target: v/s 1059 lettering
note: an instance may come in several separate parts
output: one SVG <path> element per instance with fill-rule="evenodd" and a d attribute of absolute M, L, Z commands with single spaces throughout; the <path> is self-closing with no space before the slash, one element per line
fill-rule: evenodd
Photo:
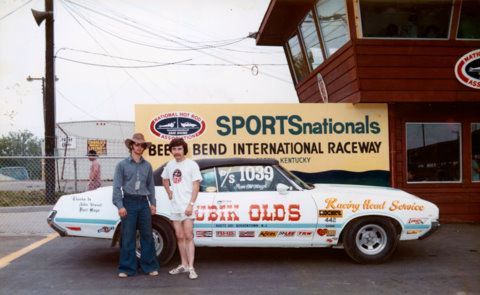
<path fill-rule="evenodd" d="M 207 159 L 197 160 L 203 177 L 199 194 L 194 207 L 196 219 L 194 224 L 195 242 L 196 246 L 221 247 L 329 247 L 343 248 L 352 259 L 360 263 L 378 263 L 386 261 L 394 252 L 399 241 L 426 238 L 438 228 L 439 209 L 436 205 L 400 190 L 382 187 L 329 184 L 307 184 L 280 165 L 275 159 Z M 49 225 L 64 237 L 73 236 L 111 239 L 114 246 L 118 241 L 121 224 L 116 208 L 111 201 L 112 187 L 104 187 L 96 190 L 61 197 L 48 218 Z M 176 251 L 176 242 L 173 229 L 169 221 L 170 213 L 170 204 L 160 177 L 163 167 L 159 167 L 154 173 L 156 187 L 157 211 L 153 219 L 153 230 L 157 253 L 160 263 L 165 264 L 170 261 Z"/>

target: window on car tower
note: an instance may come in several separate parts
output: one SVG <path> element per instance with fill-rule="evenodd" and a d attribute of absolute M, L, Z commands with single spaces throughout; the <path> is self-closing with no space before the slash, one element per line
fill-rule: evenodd
<path fill-rule="evenodd" d="M 418 38 L 429 39 L 447 39 L 449 35 L 450 22 L 453 8 L 453 0 L 432 0 L 426 1 L 422 0 L 360 0 L 360 6 L 361 22 L 363 37 L 394 38 L 399 38 L 414 39 Z"/>
<path fill-rule="evenodd" d="M 345 1 L 341 0 L 319 0 L 316 5 L 316 10 L 318 18 L 318 22 L 320 27 L 324 46 L 326 50 L 327 57 L 329 57 L 345 44 L 350 39 L 349 34 L 348 23 L 345 4 Z"/>
<path fill-rule="evenodd" d="M 308 68 L 301 49 L 298 36 L 296 35 L 295 35 L 288 40 L 288 44 L 290 55 L 291 63 L 293 67 L 295 73 L 296 81 L 299 82 L 303 80 L 308 74 Z"/>
<path fill-rule="evenodd" d="M 310 11 L 300 26 L 301 35 L 303 40 L 306 52 L 308 62 L 312 70 L 314 69 L 324 61 L 322 50 L 320 46 L 320 43 L 317 30 L 314 21 L 312 12 Z"/>
<path fill-rule="evenodd" d="M 464 0 L 462 3 L 458 31 L 457 38 L 462 39 L 480 39 L 480 0 Z"/>

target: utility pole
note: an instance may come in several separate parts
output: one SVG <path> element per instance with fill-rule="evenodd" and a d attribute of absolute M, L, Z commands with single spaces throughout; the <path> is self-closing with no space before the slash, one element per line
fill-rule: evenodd
<path fill-rule="evenodd" d="M 45 20 L 45 38 L 46 42 L 45 63 L 45 84 L 44 107 L 45 142 L 45 153 L 46 157 L 45 161 L 46 191 L 46 202 L 52 205 L 55 201 L 55 161 L 54 157 L 55 143 L 55 124 L 56 120 L 55 115 L 55 72 L 54 49 L 54 5 L 53 0 L 45 0 L 45 12 L 36 11 L 32 9 L 32 13 L 39 27 L 43 20 Z"/>

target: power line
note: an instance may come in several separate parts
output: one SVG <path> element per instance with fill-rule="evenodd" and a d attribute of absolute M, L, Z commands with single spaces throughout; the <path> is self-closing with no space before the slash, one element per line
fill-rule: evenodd
<path fill-rule="evenodd" d="M 147 47 L 164 50 L 173 51 L 192 51 L 204 49 L 210 49 L 217 48 L 214 46 L 207 46 L 195 48 L 177 48 L 161 46 L 153 44 L 138 41 L 127 38 L 101 27 L 96 24 L 91 20 L 80 14 L 78 15 L 81 17 L 92 26 L 108 34 L 126 42 Z M 243 38 L 242 40 L 233 42 L 231 44 L 239 42 L 244 40 Z"/>
<path fill-rule="evenodd" d="M 233 64 L 229 63 L 185 63 L 193 59 L 188 59 L 175 62 L 164 63 L 156 61 L 150 61 L 134 59 L 111 55 L 93 52 L 85 50 L 76 49 L 72 48 L 63 47 L 57 50 L 56 58 L 74 62 L 86 64 L 86 65 L 101 66 L 116 68 L 143 68 L 165 66 L 173 65 L 196 66 L 261 66 L 285 66 L 288 64 L 266 63 L 243 63 L 245 64 L 237 63 Z M 123 60 L 154 64 L 155 65 L 143 66 L 116 66 L 87 62 L 74 59 L 66 58 L 62 56 L 58 56 L 58 53 L 63 50 L 66 50 L 84 53 L 92 55 L 96 55 L 110 57 Z"/>
<path fill-rule="evenodd" d="M 101 119 L 95 116 L 94 116 L 76 104 L 70 99 L 68 98 L 56 87 L 56 92 L 64 99 L 70 104 L 78 110 L 80 111 L 91 118 L 97 121 L 110 121 L 108 120 Z M 109 124 L 122 127 L 120 126 L 122 125 L 121 123 L 113 122 L 109 122 Z"/>
<path fill-rule="evenodd" d="M 184 38 L 167 33 L 163 33 L 169 35 L 174 38 L 185 41 L 189 43 L 197 44 L 206 43 L 214 43 L 212 44 L 219 43 L 217 44 L 227 43 L 238 40 L 246 38 L 251 37 L 250 34 L 246 37 L 241 37 L 225 39 L 218 40 L 200 41 L 194 41 Z M 103 8 L 114 14 L 120 18 L 129 22 L 134 23 L 138 25 L 142 25 L 139 22 L 114 10 L 105 7 Z M 99 13 L 101 13 L 91 8 L 81 5 L 77 3 L 77 5 L 84 8 L 94 12 Z M 104 15 L 105 17 L 109 17 L 108 15 Z M 93 2 L 97 5 L 99 3 Z M 144 27 L 148 27 L 146 26 L 144 25 Z M 74 4 L 76 3 L 71 2 Z M 155 29 L 158 30 L 158 28 Z"/>
<path fill-rule="evenodd" d="M 131 79 L 140 87 L 141 87 L 143 91 L 153 98 L 157 103 L 159 101 L 146 89 L 139 83 L 139 81 L 130 74 L 129 71 L 124 70 L 130 78 Z M 138 77 L 139 77 L 146 72 L 142 72 L 138 73 L 135 73 L 139 75 Z M 82 17 L 85 18 L 81 13 L 77 11 L 76 13 Z M 158 84 L 154 83 L 153 82 L 158 89 L 162 89 L 161 88 Z M 166 81 L 170 83 L 168 80 L 168 77 L 164 77 L 164 81 Z M 105 101 L 109 99 L 113 96 L 113 93 L 110 97 L 105 100 Z M 108 38 L 105 38 L 105 41 L 108 41 Z M 116 47 L 111 44 L 111 43 L 109 44 L 113 46 L 114 47 Z M 177 86 L 175 86 L 178 88 L 181 88 Z M 108 55 L 106 56 L 110 56 L 112 55 Z M 150 79 L 147 80 L 151 81 Z"/>
<path fill-rule="evenodd" d="M 248 36 L 235 39 L 227 43 L 218 44 L 210 45 L 204 45 L 200 47 L 186 46 L 164 36 L 156 34 L 137 26 L 135 26 L 120 19 L 115 18 L 107 14 L 98 11 L 80 4 L 68 0 L 64 0 L 64 1 L 80 7 L 84 9 L 121 23 L 147 33 L 153 35 L 162 39 L 183 46 L 179 48 L 159 46 L 153 45 L 132 40 L 121 36 L 117 34 L 100 27 L 92 22 L 92 21 L 87 19 L 83 16 L 82 18 L 88 22 L 93 26 L 115 37 L 134 44 L 146 46 L 164 50 L 179 51 L 190 51 L 194 50 L 211 49 L 231 45 L 242 41 L 248 38 Z M 187 42 L 192 42 L 180 37 L 174 37 Z"/>
<path fill-rule="evenodd" d="M 86 115 L 96 120 L 102 120 L 92 115 L 77 105 L 72 101 L 65 96 L 57 87 L 56 90 L 61 96 L 63 98 L 73 106 L 80 111 Z"/>
<path fill-rule="evenodd" d="M 61 2 L 60 1 L 66 10 L 82 28 L 97 44 L 100 48 L 108 54 L 111 55 L 99 42 L 81 23 L 70 10 L 71 9 L 66 3 Z M 156 102 L 159 102 L 156 98 L 141 85 L 135 77 L 134 77 L 124 68 L 123 70 L 137 85 L 139 87 L 148 95 L 153 98 Z"/>
<path fill-rule="evenodd" d="M 242 67 L 261 66 L 287 66 L 287 64 L 272 64 L 264 63 L 266 64 L 246 63 L 240 64 L 222 63 L 224 64 L 218 63 L 186 63 L 182 64 L 175 64 L 175 66 L 233 66 Z"/>
<path fill-rule="evenodd" d="M 140 65 L 134 66 L 118 65 L 114 65 L 100 64 L 87 62 L 76 60 L 71 59 L 58 56 L 55 58 L 65 60 L 71 62 L 87 65 L 101 67 L 116 68 L 120 68 L 124 69 L 129 68 L 149 68 L 165 66 L 177 64 L 187 61 L 189 61 L 192 59 L 188 59 L 180 61 L 168 63 L 151 65 Z"/>
<path fill-rule="evenodd" d="M 102 56 L 111 57 L 115 58 L 129 61 L 133 61 L 145 63 L 160 64 L 167 64 L 156 61 L 149 61 L 134 59 L 117 56 L 99 53 L 89 51 L 85 50 L 78 49 L 65 47 L 61 47 L 63 48 L 58 49 L 55 55 L 55 57 L 58 57 L 58 53 L 64 50 L 79 52 L 93 55 L 97 55 Z"/>
<path fill-rule="evenodd" d="M 279 52 L 277 51 L 256 51 L 246 50 L 227 48 L 217 47 L 216 50 L 228 51 L 245 53 L 262 54 L 269 54 L 267 55 L 276 54 L 284 54 L 283 50 Z M 111 9 L 104 7 L 107 10 L 118 16 L 123 19 L 128 20 L 134 23 L 139 24 L 136 20 L 132 19 L 127 16 L 121 14 Z M 201 41 L 193 41 L 178 37 L 174 35 L 166 33 L 167 34 L 175 38 L 182 40 L 182 39 L 190 43 L 201 43 Z M 163 15 L 162 19 L 166 19 L 171 21 L 172 22 L 176 23 L 180 23 L 182 22 L 177 19 L 174 21 L 164 16 Z M 195 29 L 192 29 L 195 31 L 204 34 L 202 35 L 207 35 L 203 32 Z M 205 42 L 215 42 L 213 41 L 202 41 Z M 94 3 L 98 5 L 98 2 L 94 2 Z M 188 24 L 184 22 L 183 22 L 183 24 Z M 148 26 L 143 25 L 146 27 Z"/>
<path fill-rule="evenodd" d="M 29 0 L 17 8 L 12 11 L 1 17 L 0 16 L 0 21 L 4 19 L 10 15 L 16 12 L 34 0 Z"/>
<path fill-rule="evenodd" d="M 150 34 L 182 46 L 193 49 L 194 48 L 190 46 L 163 36 L 151 31 L 123 21 L 117 19 L 113 17 L 84 6 L 68 0 L 63 1 L 82 7 L 95 13 L 99 14 L 116 21 Z M 194 49 L 204 54 L 214 58 L 219 59 L 225 62 L 230 63 L 234 63 L 227 59 L 213 54 L 208 52 L 202 51 L 205 49 Z M 265 72 L 260 73 L 264 75 L 283 82 L 291 85 L 291 80 L 287 80 Z M 251 70 L 249 67 L 242 67 L 246 69 Z M 82 14 L 76 12 L 80 15 Z"/>

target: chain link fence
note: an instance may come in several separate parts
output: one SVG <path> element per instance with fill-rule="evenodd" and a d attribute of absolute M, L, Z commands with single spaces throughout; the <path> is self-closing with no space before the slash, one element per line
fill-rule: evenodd
<path fill-rule="evenodd" d="M 47 234 L 52 232 L 46 222 L 47 214 L 61 195 L 87 191 L 93 162 L 87 157 L 19 157 L 0 157 L 0 235 L 19 234 Z M 116 165 L 123 157 L 102 157 L 95 158 L 100 167 L 100 186 L 111 186 Z M 55 189 L 54 196 L 47 198 L 45 176 L 55 174 Z M 46 159 L 54 160 L 54 169 L 47 170 Z"/>

